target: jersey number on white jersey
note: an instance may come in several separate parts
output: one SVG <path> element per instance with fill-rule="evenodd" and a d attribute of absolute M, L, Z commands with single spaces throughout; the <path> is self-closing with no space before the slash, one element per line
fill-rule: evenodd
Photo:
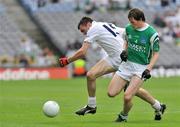
<path fill-rule="evenodd" d="M 116 32 L 115 33 L 116 27 L 114 24 L 108 24 L 108 26 L 104 24 L 103 27 L 109 31 L 112 35 L 116 37 L 117 35 L 118 34 L 120 33 Z"/>

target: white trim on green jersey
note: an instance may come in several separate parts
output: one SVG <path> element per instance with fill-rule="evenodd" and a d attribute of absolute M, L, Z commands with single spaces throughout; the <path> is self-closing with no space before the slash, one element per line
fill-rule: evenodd
<path fill-rule="evenodd" d="M 159 36 L 158 35 L 157 31 L 156 33 L 154 33 L 150 39 L 150 42 L 153 43 L 156 41 L 154 39 L 157 37 L 155 36 Z M 159 38 L 157 38 L 157 39 L 158 39 Z"/>
<path fill-rule="evenodd" d="M 156 42 L 157 40 L 159 40 L 159 37 L 157 37 L 158 36 L 158 33 L 157 32 L 153 34 L 152 37 L 150 38 L 151 48 L 153 52 L 153 46 L 154 46 L 154 42 Z M 157 37 L 157 38 L 156 38 Z"/>
<path fill-rule="evenodd" d="M 145 23 L 145 26 L 141 28 L 137 28 L 136 30 L 138 31 L 142 31 L 146 30 L 149 26 L 149 24 Z"/>

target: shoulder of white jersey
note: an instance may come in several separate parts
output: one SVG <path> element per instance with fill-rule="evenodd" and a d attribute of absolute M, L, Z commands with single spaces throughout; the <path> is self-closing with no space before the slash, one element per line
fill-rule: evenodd
<path fill-rule="evenodd" d="M 93 21 L 93 24 L 92 25 L 87 32 L 87 35 L 89 35 L 97 33 L 99 28 L 99 22 Z"/>

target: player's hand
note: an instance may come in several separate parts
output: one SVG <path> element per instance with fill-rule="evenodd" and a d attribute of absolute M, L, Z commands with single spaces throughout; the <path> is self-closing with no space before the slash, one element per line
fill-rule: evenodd
<path fill-rule="evenodd" d="M 125 62 L 127 61 L 128 56 L 127 51 L 123 50 L 121 54 L 120 55 L 121 60 Z"/>
<path fill-rule="evenodd" d="M 61 67 L 63 67 L 69 64 L 68 60 L 65 56 L 64 58 L 59 58 L 59 62 Z"/>
<path fill-rule="evenodd" d="M 142 72 L 142 76 L 141 79 L 145 80 L 151 78 L 150 70 L 146 69 L 145 69 L 143 73 Z"/>

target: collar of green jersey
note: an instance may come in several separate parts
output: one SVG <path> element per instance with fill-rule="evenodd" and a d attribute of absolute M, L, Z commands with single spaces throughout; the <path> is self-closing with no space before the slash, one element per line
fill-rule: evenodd
<path fill-rule="evenodd" d="M 149 26 L 149 24 L 145 23 L 145 26 L 141 28 L 137 28 L 136 30 L 138 31 L 142 31 L 146 30 Z"/>

